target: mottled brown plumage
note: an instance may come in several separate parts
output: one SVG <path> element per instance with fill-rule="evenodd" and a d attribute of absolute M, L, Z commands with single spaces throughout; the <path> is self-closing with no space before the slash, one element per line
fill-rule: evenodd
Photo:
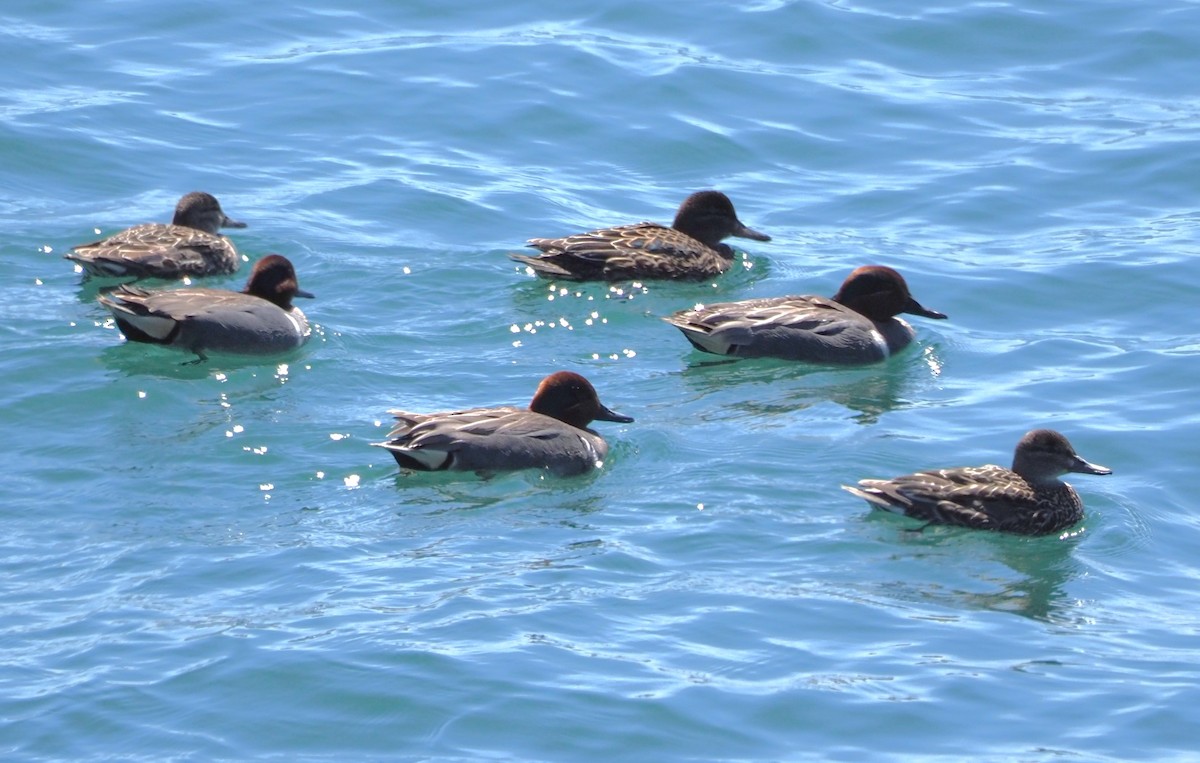
<path fill-rule="evenodd" d="M 606 228 L 559 238 L 534 238 L 527 243 L 543 253 L 536 256 L 513 254 L 511 258 L 527 265 L 539 276 L 554 279 L 579 281 L 596 280 L 610 281 L 663 279 L 701 280 L 717 276 L 729 269 L 734 259 L 733 249 L 721 242 L 730 235 L 768 242 L 770 237 L 747 227 L 738 219 L 732 204 L 726 195 L 717 191 L 701 191 L 691 195 L 682 203 L 671 227 L 649 222 Z"/>
<path fill-rule="evenodd" d="M 202 276 L 228 274 L 236 271 L 240 264 L 240 258 L 232 242 L 217 233 L 221 227 L 244 228 L 247 224 L 229 219 L 214 196 L 202 192 L 191 192 L 178 201 L 172 224 L 151 223 L 135 226 L 102 240 L 76 246 L 64 257 L 79 264 L 88 276 L 114 278 L 121 277 L 177 279 L 186 276 Z"/>
<path fill-rule="evenodd" d="M 943 524 L 1029 535 L 1041 535 L 1061 531 L 1079 522 L 1083 516 L 1083 504 L 1076 491 L 1058 477 L 1069 472 L 1103 475 L 1112 473 L 1110 469 L 1090 463 L 1081 458 L 1063 435 L 1052 430 L 1041 429 L 1028 432 L 1017 445 L 1011 470 L 992 465 L 923 471 L 887 480 L 864 479 L 856 487 L 843 485 L 844 489 L 880 508 L 924 520 L 929 524 Z"/>

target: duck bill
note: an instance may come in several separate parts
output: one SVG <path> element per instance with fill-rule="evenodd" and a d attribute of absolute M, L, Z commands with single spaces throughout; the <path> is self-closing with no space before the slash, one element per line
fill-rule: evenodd
<path fill-rule="evenodd" d="M 297 288 L 294 294 L 295 297 L 299 297 L 313 299 L 315 298 L 315 295 L 309 291 Z"/>
<path fill-rule="evenodd" d="M 221 222 L 221 227 L 228 228 L 247 228 L 247 223 L 231 219 L 226 215 Z"/>
<path fill-rule="evenodd" d="M 765 234 L 751 228 L 738 221 L 738 227 L 731 235 L 738 237 L 759 241 L 770 241 L 771 237 Z"/>
<path fill-rule="evenodd" d="M 594 419 L 597 420 L 621 423 L 630 423 L 634 422 L 633 417 L 627 416 L 613 411 L 602 404 L 598 404 L 598 408 Z"/>
<path fill-rule="evenodd" d="M 910 298 L 902 312 L 933 319 L 948 319 L 947 315 L 924 307 L 914 299 Z"/>
<path fill-rule="evenodd" d="M 1070 468 L 1071 472 L 1099 475 L 1107 475 L 1112 474 L 1112 470 L 1106 467 L 1088 462 L 1082 458 L 1076 455 L 1075 461 Z"/>

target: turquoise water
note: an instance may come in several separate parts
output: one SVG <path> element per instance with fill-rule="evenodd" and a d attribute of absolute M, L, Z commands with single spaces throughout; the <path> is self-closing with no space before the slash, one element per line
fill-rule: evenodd
<path fill-rule="evenodd" d="M 888 1 L 716 3 L 286 3 L 24 2 L 0 10 L 0 158 L 2 431 L 7 445 L 0 586 L 0 755 L 7 760 L 378 760 L 665 761 L 925 758 L 1007 760 L 1191 758 L 1197 751 L 1200 516 L 1190 488 L 1200 451 L 1197 231 L 1200 8 L 1194 2 L 901 4 Z M 245 254 L 286 253 L 317 300 L 303 306 L 320 330 L 306 349 L 284 359 L 181 365 L 183 354 L 124 343 L 62 252 L 133 223 L 168 219 L 177 197 L 206 189 L 249 227 L 232 235 Z M 700 301 L 833 291 L 851 268 L 873 262 L 900 268 L 918 299 L 950 321 L 914 320 L 920 343 L 880 367 L 834 370 L 700 355 L 658 317 Z M 527 401 L 540 377 L 562 367 L 588 375 L 607 404 L 638 421 L 597 425 L 614 449 L 603 471 L 588 477 L 400 475 L 387 453 L 367 446 L 386 432 L 389 406 L 423 410 Z M 1068 537 L 1031 539 L 935 529 L 921 533 L 839 490 L 838 484 L 930 467 L 1008 461 L 1018 437 L 1038 425 L 1063 430 L 1085 458 L 1115 469 L 1112 477 L 1075 477 L 1088 516 Z M 742 219 L 775 240 L 745 243 L 745 266 L 714 283 L 551 289 L 505 257 L 526 239 L 645 219 L 667 221 L 688 192 L 713 186 L 729 193 Z"/>

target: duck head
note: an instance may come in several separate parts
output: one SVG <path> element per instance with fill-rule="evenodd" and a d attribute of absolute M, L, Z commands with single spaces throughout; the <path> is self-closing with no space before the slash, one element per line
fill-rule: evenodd
<path fill-rule="evenodd" d="M 292 263 L 284 256 L 277 254 L 269 254 L 256 262 L 249 277 L 243 292 L 270 301 L 285 310 L 291 310 L 293 297 L 314 298 L 313 294 L 299 288 L 296 274 Z"/>
<path fill-rule="evenodd" d="M 724 193 L 713 190 L 706 190 L 691 194 L 681 205 L 673 222 L 672 227 L 709 246 L 714 246 L 725 238 L 733 236 L 760 241 L 771 241 L 769 236 L 750 228 L 739 220 L 732 203 Z"/>
<path fill-rule="evenodd" d="M 912 297 L 902 276 L 894 269 L 884 266 L 864 266 L 856 269 L 848 276 L 832 299 L 874 321 L 888 320 L 901 313 L 907 313 L 935 319 L 947 319 L 945 314 L 925 308 Z"/>
<path fill-rule="evenodd" d="M 173 224 L 197 229 L 215 235 L 221 227 L 238 228 L 247 228 L 246 223 L 230 219 L 223 211 L 217 199 L 210 194 L 203 192 L 191 192 L 180 198 L 175 210 Z"/>
<path fill-rule="evenodd" d="M 531 411 L 555 418 L 579 429 L 585 429 L 590 422 L 598 420 L 626 423 L 634 422 L 634 418 L 614 412 L 601 403 L 593 386 L 586 378 L 574 372 L 560 371 L 543 378 L 529 406 Z"/>

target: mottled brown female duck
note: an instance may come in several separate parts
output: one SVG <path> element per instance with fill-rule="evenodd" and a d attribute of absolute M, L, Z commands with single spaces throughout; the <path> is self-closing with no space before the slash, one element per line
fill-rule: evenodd
<path fill-rule="evenodd" d="M 191 192 L 179 199 L 172 224 L 151 223 L 135 226 L 102 240 L 76 246 L 65 257 L 81 266 L 86 275 L 109 278 L 123 277 L 176 279 L 186 276 L 206 276 L 234 273 L 240 265 L 240 257 L 232 242 L 217 233 L 221 227 L 244 228 L 247 224 L 228 218 L 216 198 L 205 192 Z"/>
<path fill-rule="evenodd" d="M 731 202 L 725 194 L 714 190 L 695 192 L 682 203 L 671 227 L 649 222 L 607 228 L 560 238 L 537 238 L 529 240 L 528 245 L 541 251 L 541 255 L 531 256 L 512 254 L 512 258 L 527 265 L 537 275 L 551 279 L 581 281 L 613 281 L 658 279 L 703 280 L 717 276 L 730 269 L 735 256 L 732 248 L 722 242 L 726 237 L 734 236 L 768 242 L 770 237 L 746 226 L 738 218 Z"/>
<path fill-rule="evenodd" d="M 928 524 L 943 524 L 1029 535 L 1041 535 L 1058 532 L 1079 522 L 1083 517 L 1083 504 L 1076 490 L 1058 478 L 1068 472 L 1102 475 L 1113 473 L 1108 468 L 1087 462 L 1077 454 L 1065 436 L 1053 430 L 1039 429 L 1028 432 L 1016 446 L 1012 469 L 991 465 L 924 471 L 888 480 L 864 479 L 855 486 L 842 487 L 876 507 L 924 520 Z"/>

